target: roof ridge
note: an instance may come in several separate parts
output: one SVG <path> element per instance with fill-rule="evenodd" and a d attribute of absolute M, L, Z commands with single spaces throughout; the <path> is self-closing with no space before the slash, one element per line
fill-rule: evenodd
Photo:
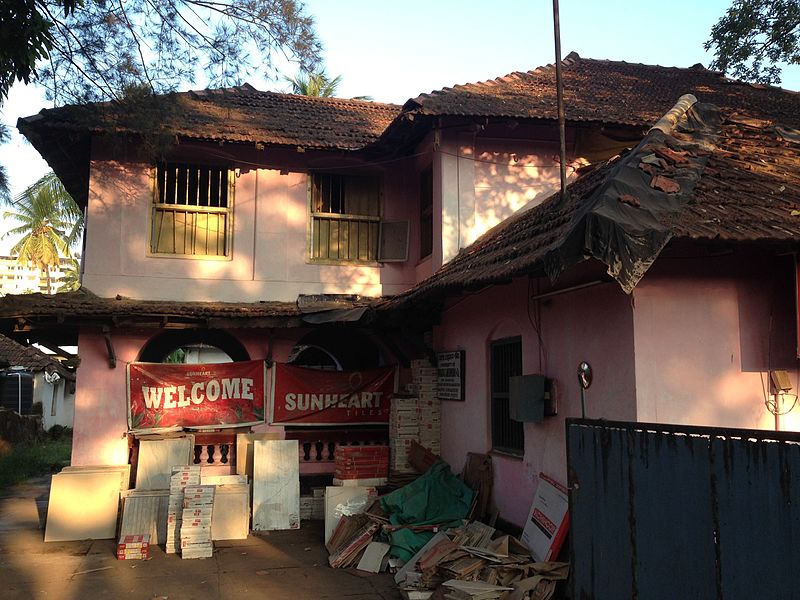
<path fill-rule="evenodd" d="M 189 90 L 185 92 L 177 92 L 199 100 L 238 94 L 257 96 L 271 96 L 298 99 L 312 103 L 316 102 L 341 103 L 352 103 L 362 107 L 399 108 L 398 104 L 354 98 L 311 96 L 271 90 L 260 90 L 246 82 L 242 85 L 217 88 L 207 88 L 199 90 Z"/>

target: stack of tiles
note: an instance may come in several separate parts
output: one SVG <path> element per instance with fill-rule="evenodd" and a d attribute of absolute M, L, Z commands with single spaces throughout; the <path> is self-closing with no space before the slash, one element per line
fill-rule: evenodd
<path fill-rule="evenodd" d="M 312 520 L 312 513 L 313 497 L 306 495 L 300 495 L 299 516 L 301 521 Z"/>
<path fill-rule="evenodd" d="M 144 560 L 149 559 L 150 534 L 142 534 L 140 535 L 125 535 L 120 538 L 117 545 L 116 553 L 118 560 Z"/>
<path fill-rule="evenodd" d="M 361 480 L 384 479 L 388 476 L 389 466 L 389 447 L 384 445 L 371 445 L 369 446 L 338 446 L 335 451 L 335 467 L 334 480 Z"/>
<path fill-rule="evenodd" d="M 391 402 L 390 420 L 389 427 L 391 457 L 390 468 L 393 473 L 411 473 L 415 472 L 408 462 L 408 454 L 410 450 L 412 441 L 418 441 L 419 425 L 418 398 L 406 398 L 395 396 Z"/>
<path fill-rule="evenodd" d="M 187 486 L 195 486 L 200 484 L 201 473 L 200 466 L 183 466 L 173 467 L 170 482 L 170 491 L 168 508 L 166 553 L 177 553 L 180 549 L 180 534 L 183 506 L 183 499 L 184 491 Z"/>
<path fill-rule="evenodd" d="M 419 437 L 417 441 L 424 447 L 436 455 L 441 454 L 441 402 L 437 397 L 437 369 L 431 366 L 427 360 L 412 360 L 411 365 L 413 382 L 416 388 L 419 402 L 418 409 Z"/>
<path fill-rule="evenodd" d="M 182 519 L 180 530 L 180 538 L 181 554 L 183 559 L 202 558 L 209 558 L 213 556 L 213 548 L 211 528 L 215 490 L 215 485 L 193 485 L 185 487 L 184 492 Z"/>
<path fill-rule="evenodd" d="M 325 516 L 325 487 L 316 487 L 312 489 L 312 504 L 311 519 L 316 520 L 324 520 Z"/>

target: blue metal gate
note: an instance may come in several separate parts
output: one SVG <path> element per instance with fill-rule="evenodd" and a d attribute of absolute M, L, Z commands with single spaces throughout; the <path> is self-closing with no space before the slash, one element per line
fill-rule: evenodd
<path fill-rule="evenodd" d="M 566 423 L 570 498 L 573 599 L 707 600 L 714 599 L 800 599 L 800 434 L 794 433 L 571 419 Z"/>

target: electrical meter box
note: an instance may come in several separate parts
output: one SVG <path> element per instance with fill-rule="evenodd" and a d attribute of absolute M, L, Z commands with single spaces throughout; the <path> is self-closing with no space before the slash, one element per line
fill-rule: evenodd
<path fill-rule="evenodd" d="M 545 416 L 553 416 L 557 414 L 553 392 L 553 381 L 542 375 L 532 374 L 511 377 L 509 381 L 509 410 L 511 419 L 522 422 L 542 422 Z"/>

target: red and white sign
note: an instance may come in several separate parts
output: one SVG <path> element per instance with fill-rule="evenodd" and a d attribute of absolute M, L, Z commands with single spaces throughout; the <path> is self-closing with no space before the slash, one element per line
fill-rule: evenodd
<path fill-rule="evenodd" d="M 272 389 L 270 424 L 296 425 L 378 424 L 389 423 L 390 399 L 395 389 L 396 369 L 392 367 L 350 372 L 330 371 L 299 367 L 283 364 L 275 364 L 273 368 L 274 378 Z"/>
<path fill-rule="evenodd" d="M 264 360 L 249 361 L 215 364 L 184 364 L 132 363 L 128 365 L 128 425 L 131 430 L 158 429 L 172 427 L 231 427 L 264 422 L 265 386 L 266 379 Z"/>
<path fill-rule="evenodd" d="M 567 534 L 569 522 L 567 490 L 562 484 L 540 472 L 538 485 L 528 518 L 522 534 L 521 540 L 529 549 L 535 561 L 549 561 L 556 560 Z"/>

